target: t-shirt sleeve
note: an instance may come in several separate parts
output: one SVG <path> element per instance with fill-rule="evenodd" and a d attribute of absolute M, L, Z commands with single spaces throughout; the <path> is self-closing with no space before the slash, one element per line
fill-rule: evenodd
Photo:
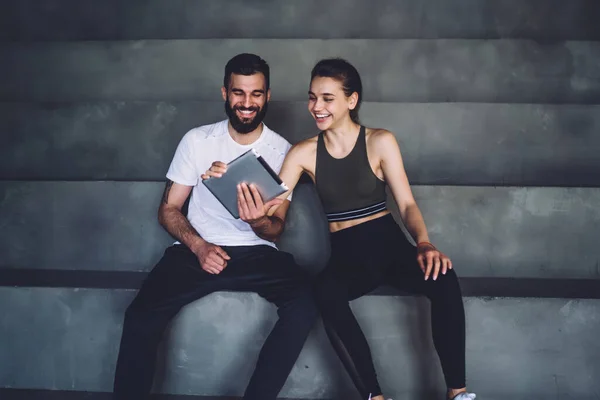
<path fill-rule="evenodd" d="M 181 140 L 177 148 L 174 156 L 166 175 L 168 179 L 176 183 L 188 186 L 197 186 L 199 175 L 196 169 L 196 165 L 194 155 L 193 137 L 192 132 L 187 132 Z"/>

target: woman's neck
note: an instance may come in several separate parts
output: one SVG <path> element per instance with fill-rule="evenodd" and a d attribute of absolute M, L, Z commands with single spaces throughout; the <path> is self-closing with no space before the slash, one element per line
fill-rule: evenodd
<path fill-rule="evenodd" d="M 325 131 L 325 135 L 328 142 L 333 144 L 333 145 L 345 147 L 345 145 L 354 144 L 359 133 L 360 129 L 360 125 L 348 118 L 347 120 L 341 121 L 335 126 L 331 127 Z"/>
<path fill-rule="evenodd" d="M 327 150 L 332 157 L 337 158 L 344 158 L 350 153 L 355 146 L 360 132 L 360 125 L 357 124 L 350 120 L 349 122 L 344 124 L 340 124 L 325 131 L 324 136 L 324 140 Z"/>

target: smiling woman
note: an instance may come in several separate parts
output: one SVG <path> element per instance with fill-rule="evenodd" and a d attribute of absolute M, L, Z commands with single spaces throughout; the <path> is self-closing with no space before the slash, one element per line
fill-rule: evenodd
<path fill-rule="evenodd" d="M 316 121 L 318 126 L 321 130 L 325 130 L 334 120 L 328 118 L 334 115 L 328 111 L 333 111 L 337 106 L 342 116 L 347 112 L 352 122 L 359 124 L 358 112 L 362 101 L 362 83 L 357 70 L 349 64 L 345 65 L 343 60 L 334 59 L 332 60 L 325 60 L 317 64 L 313 69 L 311 76 L 311 87 L 309 91 L 309 98 L 308 107 Z M 340 92 L 340 84 L 343 95 L 340 99 L 341 101 L 336 104 L 336 92 Z M 344 99 L 347 104 L 343 104 Z"/>
<path fill-rule="evenodd" d="M 280 175 L 292 191 L 303 171 L 312 177 L 329 222 L 331 237 L 331 258 L 317 279 L 316 288 L 317 299 L 329 339 L 364 399 L 383 400 L 370 350 L 363 333 L 349 306 L 349 301 L 365 295 L 384 283 L 393 285 L 404 291 L 424 295 L 431 301 L 433 339 L 439 356 L 446 381 L 449 399 L 466 400 L 475 398 L 474 394 L 465 392 L 465 319 L 460 287 L 450 259 L 430 243 L 425 223 L 413 196 L 404 168 L 399 147 L 394 135 L 387 130 L 361 126 L 358 115 L 362 97 L 362 85 L 359 73 L 350 63 L 341 59 L 327 59 L 320 62 L 312 69 L 308 107 L 321 133 L 294 146 L 286 157 Z M 413 247 L 393 219 L 386 205 L 386 184 L 390 187 L 404 223 L 418 245 Z"/>

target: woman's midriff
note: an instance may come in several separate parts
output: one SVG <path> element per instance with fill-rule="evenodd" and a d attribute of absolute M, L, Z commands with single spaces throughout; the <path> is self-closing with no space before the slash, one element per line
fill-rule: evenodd
<path fill-rule="evenodd" d="M 364 217 L 350 220 L 343 221 L 329 222 L 329 229 L 331 233 L 339 231 L 345 229 L 367 222 L 384 216 L 390 213 L 389 210 L 385 210 L 378 213 Z"/>

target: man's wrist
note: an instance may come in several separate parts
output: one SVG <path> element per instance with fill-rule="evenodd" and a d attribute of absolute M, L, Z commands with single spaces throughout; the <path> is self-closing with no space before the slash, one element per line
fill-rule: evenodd
<path fill-rule="evenodd" d="M 197 253 L 206 242 L 205 240 L 200 237 L 197 237 L 191 244 L 189 247 L 190 249 L 193 253 Z"/>

